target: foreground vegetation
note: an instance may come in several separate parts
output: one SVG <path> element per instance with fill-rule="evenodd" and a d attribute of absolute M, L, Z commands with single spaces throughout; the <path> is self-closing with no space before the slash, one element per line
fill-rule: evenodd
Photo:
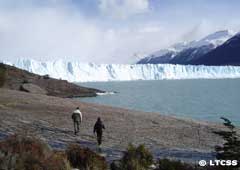
<path fill-rule="evenodd" d="M 11 136 L 5 140 L 0 142 L 0 169 L 3 170 L 70 170 L 73 168 L 77 168 L 81 170 L 107 170 L 107 164 L 104 158 L 100 156 L 92 151 L 86 148 L 82 148 L 78 145 L 71 145 L 64 151 L 53 151 L 48 145 L 41 141 L 37 139 L 30 137 L 15 136 Z"/>
<path fill-rule="evenodd" d="M 231 121 L 226 118 L 222 117 L 221 119 L 225 120 L 224 121 L 224 125 L 229 129 L 226 131 L 215 131 L 214 133 L 220 136 L 226 141 L 223 146 L 216 146 L 216 153 L 217 153 L 216 157 L 217 159 L 228 160 L 238 160 L 240 163 L 240 141 L 239 136 L 236 131 L 236 127 L 233 125 Z"/>
<path fill-rule="evenodd" d="M 119 160 L 112 162 L 109 167 L 105 159 L 105 158 L 87 148 L 83 148 L 76 144 L 69 145 L 65 151 L 54 151 L 45 143 L 38 139 L 31 137 L 26 137 L 14 135 L 7 138 L 7 139 L 0 141 L 0 170 L 71 170 L 74 168 L 81 170 L 109 170 L 107 169 L 116 170 L 239 170 L 239 166 L 209 166 L 201 167 L 196 164 L 188 164 L 180 161 L 167 159 L 154 160 L 152 155 L 148 149 L 146 149 L 144 145 L 135 146 L 130 144 L 126 151 L 124 152 L 123 157 Z M 222 137 L 226 142 L 221 146 L 216 146 L 216 158 L 220 160 L 238 160 L 240 163 L 240 142 L 238 134 L 236 132 L 235 127 L 227 118 L 221 118 L 224 120 L 224 124 L 227 128 L 227 130 L 214 132 Z"/>
<path fill-rule="evenodd" d="M 6 69 L 4 64 L 0 63 L 0 87 L 2 87 L 3 86 L 5 81 L 5 77 Z"/>

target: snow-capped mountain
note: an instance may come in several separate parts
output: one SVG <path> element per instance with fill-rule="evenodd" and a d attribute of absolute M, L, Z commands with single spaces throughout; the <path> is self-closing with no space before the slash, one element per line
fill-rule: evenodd
<path fill-rule="evenodd" d="M 114 64 L 99 64 L 74 62 L 62 61 L 64 60 L 42 62 L 34 60 L 28 59 L 20 59 L 13 62 L 1 61 L 3 62 L 34 73 L 42 75 L 46 75 L 47 74 L 54 78 L 59 78 L 74 82 L 102 81 L 118 81 L 141 80 L 150 80 L 173 79 L 186 79 L 209 78 L 240 78 L 240 67 L 228 66 L 219 66 L 215 67 L 205 66 L 188 66 L 168 64 L 136 64 L 132 65 Z"/>
<path fill-rule="evenodd" d="M 217 47 L 222 44 L 234 35 L 234 31 L 222 30 L 224 31 L 219 31 L 209 35 L 197 41 L 185 42 L 175 44 L 169 48 L 158 51 L 144 58 L 137 62 L 139 64 L 145 64 L 149 63 L 154 64 L 164 63 L 179 64 L 189 64 L 189 62 L 195 60 L 209 52 Z"/>
<path fill-rule="evenodd" d="M 200 59 L 195 60 L 191 63 L 190 64 L 198 65 L 202 64 L 207 65 L 236 65 L 240 66 L 240 33 L 231 38 L 223 44 L 219 46 L 213 50 L 199 58 Z"/>

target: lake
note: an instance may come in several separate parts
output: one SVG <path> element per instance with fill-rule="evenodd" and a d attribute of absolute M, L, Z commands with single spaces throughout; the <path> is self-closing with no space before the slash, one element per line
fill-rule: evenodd
<path fill-rule="evenodd" d="M 193 80 L 168 80 L 146 81 L 105 82 L 100 82 L 78 83 L 79 85 L 96 88 L 110 92 L 114 91 L 118 92 L 111 95 L 102 95 L 95 97 L 79 98 L 80 101 L 102 104 L 148 112 L 155 112 L 167 115 L 172 115 L 183 118 L 189 118 L 217 122 L 221 122 L 220 117 L 223 116 L 228 118 L 236 124 L 240 125 L 240 79 L 215 79 L 213 80 L 203 79 Z"/>

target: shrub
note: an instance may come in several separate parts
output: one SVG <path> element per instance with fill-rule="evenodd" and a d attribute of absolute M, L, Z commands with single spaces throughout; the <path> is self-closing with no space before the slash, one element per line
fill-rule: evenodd
<path fill-rule="evenodd" d="M 130 144 L 127 149 L 119 163 L 119 167 L 118 168 L 114 165 L 113 164 L 111 165 L 112 169 L 113 170 L 113 168 L 121 170 L 147 170 L 153 163 L 153 157 L 151 153 L 146 149 L 144 145 L 140 145 L 137 147 L 133 146 L 135 145 Z"/>
<path fill-rule="evenodd" d="M 22 83 L 25 84 L 30 82 L 26 79 L 24 79 Z"/>
<path fill-rule="evenodd" d="M 115 161 L 117 160 L 113 161 L 110 165 L 110 169 L 113 170 L 120 170 L 120 161 Z"/>
<path fill-rule="evenodd" d="M 45 159 L 44 163 L 45 167 L 49 170 L 71 170 L 71 167 L 66 155 L 65 152 L 55 152 L 51 154 L 48 158 L 49 159 Z"/>
<path fill-rule="evenodd" d="M 192 166 L 188 164 L 180 162 L 180 161 L 165 159 L 160 159 L 158 162 L 157 168 L 154 170 L 194 170 L 196 169 Z"/>
<path fill-rule="evenodd" d="M 224 146 L 216 146 L 216 150 L 217 156 L 216 154 L 217 159 L 230 160 L 236 160 L 240 161 L 240 140 L 238 135 L 235 129 L 235 127 L 230 120 L 226 119 L 228 118 L 220 118 L 224 120 L 224 126 L 225 126 L 229 129 L 225 131 L 215 131 L 214 133 L 222 137 L 225 141 L 226 142 L 222 145 Z"/>
<path fill-rule="evenodd" d="M 41 141 L 34 138 L 17 136 L 11 136 L 5 140 L 0 142 L 0 169 L 3 170 L 70 170 L 68 162 L 65 156 L 57 153 L 53 153 L 50 149 L 47 144 L 46 144 Z"/>
<path fill-rule="evenodd" d="M 50 76 L 47 74 L 43 76 L 43 79 L 50 79 Z"/>
<path fill-rule="evenodd" d="M 2 87 L 4 85 L 5 81 L 6 68 L 4 64 L 0 63 L 0 87 Z"/>
<path fill-rule="evenodd" d="M 222 117 L 220 118 L 224 121 L 223 125 L 229 130 L 225 130 L 215 131 L 213 132 L 218 135 L 224 139 L 225 141 L 226 142 L 222 145 L 223 146 L 219 145 L 215 147 L 216 153 L 216 158 L 220 160 L 238 160 L 236 161 L 240 162 L 240 139 L 238 135 L 235 127 L 229 119 Z M 240 169 L 240 164 L 238 163 L 237 167 L 231 166 L 233 167 L 226 167 L 222 169 L 226 170 L 231 170 Z"/>
<path fill-rule="evenodd" d="M 72 167 L 77 168 L 81 170 L 106 170 L 107 168 L 107 164 L 105 158 L 100 156 L 94 152 L 87 148 L 82 148 L 78 145 L 74 144 L 76 145 L 71 145 L 67 148 L 66 153 Z"/>

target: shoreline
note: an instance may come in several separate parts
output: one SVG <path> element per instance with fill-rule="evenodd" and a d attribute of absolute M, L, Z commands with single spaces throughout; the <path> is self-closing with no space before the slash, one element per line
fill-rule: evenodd
<path fill-rule="evenodd" d="M 145 79 L 128 80 L 114 80 L 98 81 L 88 81 L 70 82 L 75 84 L 79 85 L 77 84 L 81 84 L 85 85 L 83 84 L 94 83 L 106 83 L 108 82 L 113 83 L 126 82 L 130 82 L 147 81 L 169 81 L 186 80 L 225 80 L 223 79 L 229 80 L 236 79 L 240 79 L 240 77 L 222 77 L 218 78 L 181 78 L 169 79 L 171 78 L 167 79 L 168 78 L 164 79 L 155 79 L 157 80 L 152 79 L 148 79 L 144 80 Z"/>
<path fill-rule="evenodd" d="M 107 91 L 118 91 L 119 93 L 112 95 L 105 96 L 105 95 L 94 98 L 79 98 L 80 101 L 94 103 L 116 107 L 119 107 L 137 111 L 160 113 L 164 115 L 172 115 L 178 118 L 191 119 L 216 123 L 222 123 L 220 117 L 226 117 L 232 121 L 235 125 L 240 126 L 240 117 L 238 113 L 240 108 L 237 101 L 240 100 L 239 96 L 237 95 L 238 85 L 240 85 L 240 79 L 232 79 L 230 80 L 193 80 L 155 81 L 119 82 L 91 83 L 79 84 L 95 88 L 101 88 Z"/>
<path fill-rule="evenodd" d="M 115 150 L 124 151 L 130 142 L 136 145 L 145 144 L 156 155 L 164 156 L 168 155 L 179 158 L 196 153 L 212 153 L 214 150 L 214 146 L 223 142 L 221 138 L 211 132 L 211 131 L 222 129 L 223 125 L 193 120 L 181 119 L 154 113 L 148 113 L 113 107 L 81 102 L 73 99 L 62 98 L 43 95 L 33 94 L 17 91 L 4 89 L 0 89 L 0 119 L 1 121 L 0 132 L 32 135 L 44 140 L 60 146 L 66 144 L 80 142 L 82 146 L 84 143 L 95 146 L 96 140 L 92 132 L 93 125 L 99 115 L 103 119 L 106 129 L 103 140 L 103 147 L 110 153 L 106 156 L 115 158 L 118 154 L 114 157 Z M 74 137 L 73 130 L 73 126 L 71 118 L 71 113 L 76 106 L 79 106 L 83 114 L 83 122 L 80 128 L 80 134 Z M 185 151 L 182 153 L 178 151 Z M 189 151 L 187 155 L 186 150 Z"/>

